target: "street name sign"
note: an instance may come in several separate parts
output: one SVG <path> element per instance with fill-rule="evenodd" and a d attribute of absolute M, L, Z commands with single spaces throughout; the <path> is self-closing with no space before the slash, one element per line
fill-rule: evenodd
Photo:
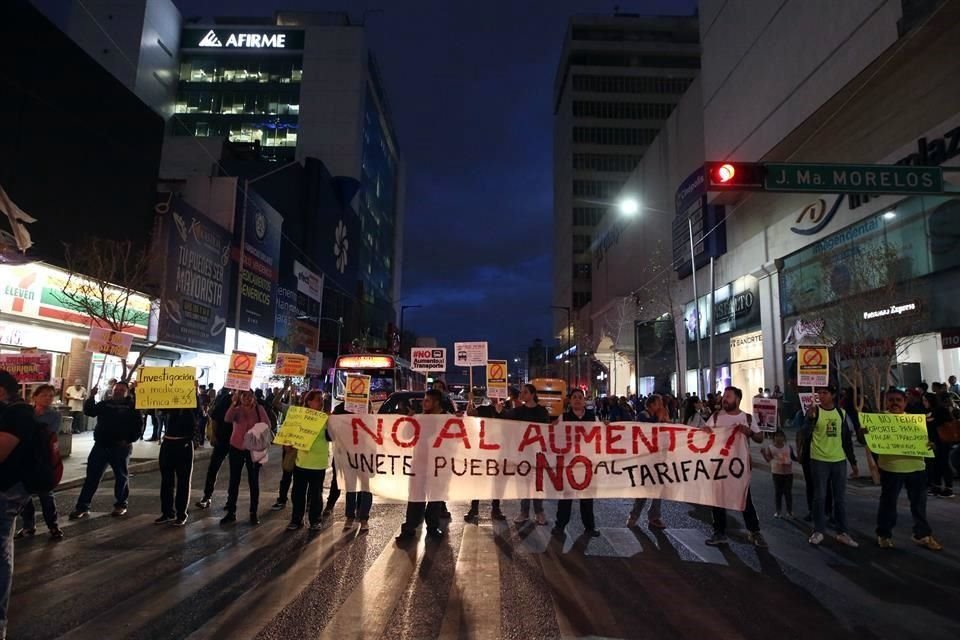
<path fill-rule="evenodd" d="M 804 164 L 782 163 L 765 163 L 764 190 L 776 192 L 849 193 L 872 194 L 938 194 L 943 192 L 943 178 L 942 169 L 938 167 L 921 167 L 901 165 Z"/>

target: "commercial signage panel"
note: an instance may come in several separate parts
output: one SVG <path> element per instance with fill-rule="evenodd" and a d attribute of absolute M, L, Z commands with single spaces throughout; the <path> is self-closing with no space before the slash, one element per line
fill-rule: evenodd
<path fill-rule="evenodd" d="M 183 30 L 181 38 L 181 49 L 205 49 L 209 50 L 226 49 L 255 50 L 302 50 L 304 45 L 304 32 L 299 30 L 288 30 L 252 27 L 248 28 L 191 28 Z"/>

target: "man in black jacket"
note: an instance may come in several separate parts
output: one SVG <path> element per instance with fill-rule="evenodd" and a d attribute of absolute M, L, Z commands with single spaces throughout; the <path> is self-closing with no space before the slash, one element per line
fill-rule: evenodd
<path fill-rule="evenodd" d="M 230 407 L 232 402 L 230 390 L 222 388 L 209 413 L 209 417 L 214 423 L 213 437 L 211 441 L 213 448 L 207 472 L 203 497 L 196 505 L 199 509 L 206 509 L 210 507 L 219 471 L 223 463 L 227 459 L 230 447 L 229 442 L 232 432 L 232 423 L 226 422 L 225 417 L 227 411 Z"/>
<path fill-rule="evenodd" d="M 575 388 L 568 394 L 569 407 L 562 417 L 562 421 L 581 424 L 594 422 L 596 420 L 594 412 L 587 409 L 584 392 L 580 388 Z M 565 529 L 570 520 L 572 505 L 572 499 L 558 499 L 556 521 L 551 533 L 556 537 L 561 538 L 565 536 Z M 597 537 L 601 534 L 596 528 L 592 498 L 581 498 L 580 503 L 580 514 L 584 529 L 584 534 L 591 537 Z"/>
<path fill-rule="evenodd" d="M 111 397 L 98 403 L 94 400 L 98 391 L 95 386 L 91 391 L 91 395 L 84 404 L 84 415 L 98 418 L 94 433 L 94 445 L 88 457 L 85 481 L 74 511 L 68 517 L 73 520 L 89 517 L 90 504 L 108 464 L 112 468 L 115 479 L 115 505 L 111 515 L 118 517 L 126 514 L 129 494 L 129 481 L 128 466 L 132 451 L 133 443 L 141 438 L 141 418 L 128 394 L 128 385 L 124 382 L 117 382 L 113 388 Z"/>

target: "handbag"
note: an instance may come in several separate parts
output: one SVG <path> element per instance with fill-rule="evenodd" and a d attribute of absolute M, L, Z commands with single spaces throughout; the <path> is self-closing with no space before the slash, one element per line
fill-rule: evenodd
<path fill-rule="evenodd" d="M 297 455 L 297 450 L 292 447 L 284 447 L 282 461 L 282 470 L 288 473 L 292 473 L 296 467 Z"/>
<path fill-rule="evenodd" d="M 938 426 L 937 430 L 940 441 L 947 444 L 955 444 L 960 443 L 960 421 L 954 420 Z"/>

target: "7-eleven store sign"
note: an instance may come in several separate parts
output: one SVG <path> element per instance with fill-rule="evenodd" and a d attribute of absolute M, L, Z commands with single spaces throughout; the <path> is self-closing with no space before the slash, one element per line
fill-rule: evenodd
<path fill-rule="evenodd" d="M 64 300 L 63 289 L 66 285 L 68 275 L 65 271 L 41 264 L 34 263 L 20 266 L 0 266 L 0 313 L 21 317 L 25 319 L 39 319 L 71 326 L 90 327 L 92 323 L 91 318 L 73 309 Z M 150 311 L 150 302 L 148 298 L 138 295 L 130 297 L 127 313 L 130 326 L 124 332 L 141 337 L 147 337 Z"/>

